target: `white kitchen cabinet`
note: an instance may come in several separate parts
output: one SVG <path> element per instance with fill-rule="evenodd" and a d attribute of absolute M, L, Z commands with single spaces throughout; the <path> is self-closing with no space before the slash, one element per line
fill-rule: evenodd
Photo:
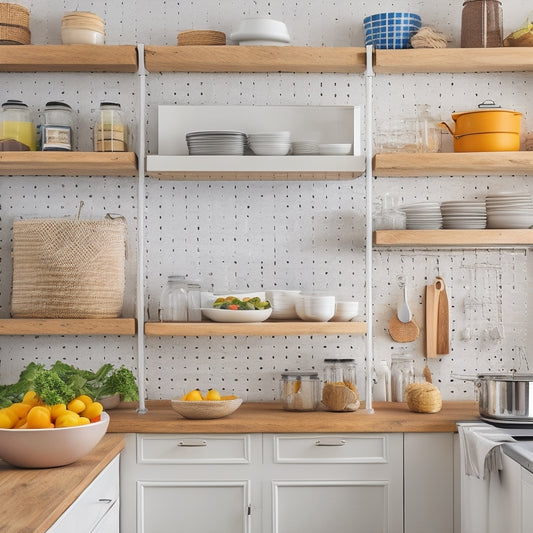
<path fill-rule="evenodd" d="M 50 533 L 87 533 L 119 533 L 119 470 L 120 456 L 116 456 L 109 464 L 93 481 L 47 532 Z"/>
<path fill-rule="evenodd" d="M 367 533 L 399 533 L 403 531 L 402 506 L 402 473 L 403 453 L 402 434 L 306 434 L 282 435 L 264 434 L 263 439 L 264 457 L 264 474 L 262 481 L 264 497 L 263 532 L 284 533 L 303 531 L 310 533 L 321 533 L 325 531 L 363 531 Z"/>
<path fill-rule="evenodd" d="M 523 467 L 521 469 L 521 526 L 520 533 L 530 533 L 533 529 L 533 473 Z"/>

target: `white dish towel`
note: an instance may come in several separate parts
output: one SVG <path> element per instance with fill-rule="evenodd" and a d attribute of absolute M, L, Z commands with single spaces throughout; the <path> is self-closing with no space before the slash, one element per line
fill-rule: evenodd
<path fill-rule="evenodd" d="M 458 426 L 462 450 L 464 450 L 464 465 L 466 475 L 474 476 L 480 479 L 485 479 L 488 473 L 497 471 L 502 469 L 501 446 L 502 442 L 513 442 L 514 439 L 498 428 L 492 426 L 481 422 L 474 422 L 470 423 L 459 423 Z"/>

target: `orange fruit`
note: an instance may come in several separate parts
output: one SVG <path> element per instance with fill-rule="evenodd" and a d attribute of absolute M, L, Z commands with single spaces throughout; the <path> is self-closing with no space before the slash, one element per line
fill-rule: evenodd
<path fill-rule="evenodd" d="M 77 426 L 80 418 L 78 414 L 72 411 L 66 410 L 65 412 L 59 415 L 55 422 L 55 427 L 66 427 Z"/>
<path fill-rule="evenodd" d="M 29 390 L 31 391 L 26 392 L 22 400 L 22 403 L 26 403 L 32 406 L 36 405 L 39 403 L 39 399 L 35 391 Z"/>
<path fill-rule="evenodd" d="M 33 406 L 29 411 L 26 418 L 27 422 L 27 427 L 33 429 L 37 429 L 48 428 L 52 427 L 50 410 L 43 406 Z"/>
<path fill-rule="evenodd" d="M 0 410 L 0 428 L 5 429 L 9 429 L 13 427 L 14 425 L 10 416 L 2 410 Z"/>
<path fill-rule="evenodd" d="M 17 403 L 12 404 L 9 408 L 17 414 L 18 418 L 25 418 L 27 415 L 32 406 L 26 403 L 21 402 L 17 402 Z"/>
<path fill-rule="evenodd" d="M 103 407 L 101 403 L 97 402 L 94 402 L 87 406 L 85 410 L 81 412 L 81 416 L 86 417 L 89 419 L 91 419 L 95 418 L 101 414 L 103 410 Z"/>
<path fill-rule="evenodd" d="M 86 406 L 84 402 L 80 399 L 79 398 L 75 398 L 69 402 L 67 406 L 68 410 L 72 411 L 78 414 L 85 410 Z"/>
<path fill-rule="evenodd" d="M 57 404 L 53 406 L 51 406 L 51 417 L 52 421 L 55 421 L 59 416 L 65 412 L 66 412 L 67 408 L 65 404 L 61 403 L 62 404 Z"/>
<path fill-rule="evenodd" d="M 90 420 L 86 417 L 82 416 L 80 416 L 78 420 L 78 425 L 85 425 L 90 424 Z"/>
<path fill-rule="evenodd" d="M 76 399 L 80 400 L 84 403 L 86 407 L 93 403 L 93 400 L 89 396 L 84 394 L 77 397 Z"/>

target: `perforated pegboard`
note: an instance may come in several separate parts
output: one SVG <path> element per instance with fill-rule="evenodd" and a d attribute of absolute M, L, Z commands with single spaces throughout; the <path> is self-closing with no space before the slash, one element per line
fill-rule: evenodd
<path fill-rule="evenodd" d="M 168 273 L 185 273 L 218 290 L 270 288 L 325 289 L 360 301 L 365 312 L 364 210 L 366 193 L 363 179 L 346 182 L 168 182 L 148 179 L 142 200 L 146 203 L 145 229 L 145 288 L 147 312 L 154 319 L 161 288 Z M 429 363 L 445 397 L 469 398 L 474 396 L 470 385 L 450 381 L 450 372 L 483 371 L 525 367 L 528 346 L 527 289 L 528 252 L 487 250 L 419 251 L 380 250 L 374 253 L 375 360 L 402 349 L 391 341 L 384 328 L 400 296 L 395 277 L 401 272 L 408 278 L 415 315 L 422 321 L 422 287 L 439 273 L 447 281 L 452 307 L 452 355 Z M 210 28 L 232 33 L 241 17 L 266 16 L 285 21 L 296 45 L 359 46 L 363 44 L 362 18 L 377 11 L 403 9 L 420 13 L 425 23 L 434 25 L 449 34 L 452 46 L 458 46 L 461 3 L 408 1 L 375 2 L 310 0 L 294 2 L 283 0 L 245 2 L 236 0 L 180 1 L 19 1 L 31 10 L 32 43 L 40 44 L 60 43 L 60 19 L 67 10 L 91 10 L 105 18 L 107 43 L 173 45 L 180 30 Z M 358 360 L 359 388 L 364 391 L 365 338 L 344 336 L 281 337 L 146 338 L 146 382 L 148 398 L 168 398 L 194 386 L 215 386 L 255 401 L 277 398 L 279 372 L 288 369 L 320 369 L 323 358 L 352 356 Z M 157 154 L 157 108 L 158 104 L 265 105 L 362 105 L 364 117 L 365 92 L 363 75 L 334 74 L 149 74 L 147 78 L 146 127 L 148 153 Z M 126 216 L 130 231 L 126 315 L 134 313 L 137 188 L 133 178 L 46 178 L 14 177 L 0 179 L 0 314 L 8 317 L 11 276 L 10 244 L 12 219 L 22 216 L 61 216 L 75 213 L 81 199 L 88 217 L 115 211 Z M 374 79 L 376 129 L 391 117 L 411 117 L 416 102 L 427 102 L 433 115 L 448 120 L 452 111 L 472 109 L 486 97 L 528 115 L 527 74 L 381 75 Z M 20 98 L 38 111 L 51 99 L 63 99 L 75 109 L 79 119 L 77 131 L 78 149 L 90 149 L 90 128 L 99 100 L 119 100 L 131 124 L 137 120 L 136 105 L 138 90 L 136 74 L 41 74 L 1 74 L 6 98 Z M 10 382 L 30 360 L 46 362 L 60 358 L 83 367 L 98 367 L 103 361 L 121 362 L 135 369 L 136 341 L 133 337 L 37 337 L 3 337 L 0 346 L 0 383 Z M 527 177 L 480 177 L 375 179 L 373 193 L 395 192 L 401 202 L 471 198 L 504 189 L 531 190 Z M 487 274 L 486 295 L 500 293 L 504 338 L 490 344 L 481 338 L 461 336 L 473 271 Z M 519 26 L 531 8 L 525 0 L 517 0 L 504 8 L 504 29 L 507 33 Z M 406 348 L 415 356 L 418 371 L 424 364 L 421 339 Z"/>

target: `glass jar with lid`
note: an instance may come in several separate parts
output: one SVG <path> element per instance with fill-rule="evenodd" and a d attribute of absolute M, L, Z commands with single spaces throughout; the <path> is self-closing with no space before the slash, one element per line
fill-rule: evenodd
<path fill-rule="evenodd" d="M 31 112 L 26 104 L 19 100 L 14 100 L 10 99 L 2 104 L 2 110 L 0 116 L 0 151 L 36 151 L 36 129 L 32 120 L 32 116 Z"/>
<path fill-rule="evenodd" d="M 468 48 L 476 48 L 499 47 L 503 46 L 503 22 L 502 5 L 499 0 L 466 0 L 463 4 L 461 28 L 461 47 Z"/>
<path fill-rule="evenodd" d="M 41 128 L 41 149 L 44 151 L 69 151 L 73 150 L 73 139 L 74 117 L 72 109 L 69 105 L 63 102 L 55 101 L 51 101 L 46 104 L 44 111 L 44 119 Z"/>
<path fill-rule="evenodd" d="M 161 293 L 159 311 L 159 320 L 166 322 L 186 322 L 188 319 L 188 296 L 187 291 L 188 283 L 184 275 L 172 275 L 168 277 L 166 285 Z"/>
<path fill-rule="evenodd" d="M 295 371 L 291 372 L 285 372 L 281 374 L 280 391 L 280 395 L 283 408 L 290 411 L 309 411 L 316 410 L 319 404 L 320 386 L 320 382 L 318 372 L 310 371 Z"/>
<path fill-rule="evenodd" d="M 393 402 L 405 402 L 406 398 L 405 389 L 408 384 L 413 383 L 415 379 L 414 360 L 408 354 L 403 354 L 401 355 L 393 356 L 391 360 L 391 398 Z"/>
<path fill-rule="evenodd" d="M 127 126 L 124 120 L 120 104 L 113 102 L 101 102 L 99 112 L 94 127 L 94 151 L 101 152 L 123 152 L 127 151 Z"/>
<path fill-rule="evenodd" d="M 356 363 L 354 359 L 324 359 L 324 382 L 322 390 L 322 403 L 327 410 L 334 411 L 354 411 L 358 409 L 360 404 L 359 397 L 356 385 Z"/>

